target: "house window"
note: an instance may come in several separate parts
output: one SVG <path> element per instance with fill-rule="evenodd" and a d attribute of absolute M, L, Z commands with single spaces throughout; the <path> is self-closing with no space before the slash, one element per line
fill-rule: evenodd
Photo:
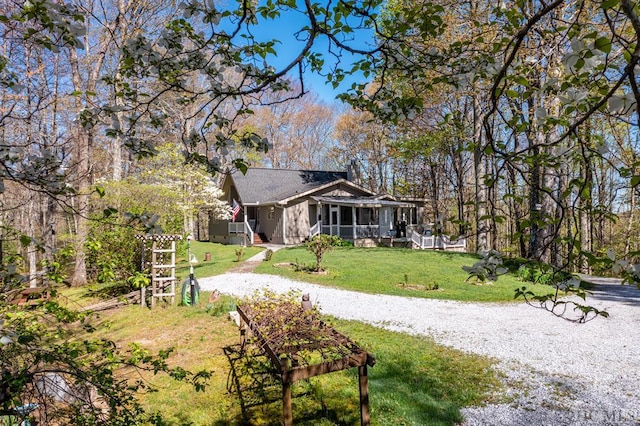
<path fill-rule="evenodd" d="M 273 220 L 275 216 L 275 207 L 272 206 L 271 208 L 270 206 L 268 212 L 267 217 L 269 220 Z"/>

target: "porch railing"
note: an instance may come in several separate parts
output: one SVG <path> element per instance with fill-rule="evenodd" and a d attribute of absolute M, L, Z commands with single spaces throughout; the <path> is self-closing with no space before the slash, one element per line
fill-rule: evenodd
<path fill-rule="evenodd" d="M 228 230 L 229 234 L 242 234 L 248 241 L 248 245 L 253 245 L 254 237 L 254 232 L 253 230 L 247 221 L 242 222 L 228 222 Z"/>
<path fill-rule="evenodd" d="M 335 226 L 323 225 L 318 229 L 320 233 L 332 235 L 337 235 L 342 238 L 350 240 L 354 238 L 354 228 L 355 230 L 355 238 L 359 239 L 366 238 L 378 238 L 380 235 L 380 227 L 377 225 L 347 225 Z"/>
<path fill-rule="evenodd" d="M 316 224 L 315 224 L 310 228 L 309 237 L 312 238 L 316 235 L 320 234 L 321 232 L 322 227 L 321 222 L 316 222 Z"/>
<path fill-rule="evenodd" d="M 448 235 L 432 236 L 426 236 L 412 230 L 411 233 L 411 240 L 414 244 L 422 249 L 440 249 L 444 250 L 453 249 L 460 249 L 458 248 L 466 249 L 466 238 L 459 238 L 455 240 L 451 240 Z"/>
<path fill-rule="evenodd" d="M 356 234 L 357 238 L 378 238 L 380 235 L 379 225 L 356 225 Z"/>
<path fill-rule="evenodd" d="M 413 244 L 420 247 L 421 248 L 423 248 L 424 241 L 422 235 L 412 230 L 410 234 L 411 236 L 411 240 Z"/>

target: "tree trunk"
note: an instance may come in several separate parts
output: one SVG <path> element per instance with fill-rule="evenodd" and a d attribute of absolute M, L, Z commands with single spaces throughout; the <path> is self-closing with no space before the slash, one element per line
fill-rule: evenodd
<path fill-rule="evenodd" d="M 87 283 L 85 243 L 88 237 L 89 191 L 91 182 L 90 175 L 90 155 L 93 136 L 93 128 L 89 123 L 84 127 L 82 122 L 78 122 L 74 131 L 74 152 L 76 160 L 76 166 L 75 171 L 77 192 L 75 198 L 76 202 L 75 209 L 76 226 L 75 251 L 76 256 L 73 276 L 71 281 L 73 286 L 81 286 Z M 95 89 L 95 79 L 92 84 L 89 80 L 84 89 L 77 56 L 75 49 L 70 49 L 69 54 L 72 70 L 72 78 L 75 91 L 83 92 Z M 87 101 L 77 98 L 75 107 L 78 114 L 82 111 Z M 87 79 L 93 79 L 92 74 Z"/>
<path fill-rule="evenodd" d="M 475 199 L 476 245 L 476 252 L 483 252 L 488 250 L 488 226 L 486 217 L 487 215 L 487 188 L 485 180 L 486 168 L 482 144 L 482 121 L 479 102 L 474 96 L 473 103 L 473 123 L 474 133 L 473 137 L 474 149 L 474 170 L 475 188 L 476 192 Z"/>
<path fill-rule="evenodd" d="M 593 177 L 589 159 L 585 159 L 582 172 L 584 189 L 581 188 L 581 192 L 579 199 L 580 241 L 580 248 L 582 252 L 591 252 L 593 248 L 592 245 L 593 226 L 592 221 L 592 199 L 591 192 Z M 590 273 L 591 269 L 586 256 L 581 254 L 579 268 L 582 273 Z"/>
<path fill-rule="evenodd" d="M 540 192 L 541 176 L 541 166 L 535 162 L 531 167 L 530 176 L 529 214 L 531 223 L 530 228 L 529 248 L 527 257 L 531 259 L 539 259 L 541 256 L 541 233 L 540 229 L 541 213 L 541 205 L 540 200 L 541 196 Z M 532 150 L 534 156 L 539 155 L 539 148 L 535 145 Z"/>
<path fill-rule="evenodd" d="M 26 248 L 27 252 L 27 256 L 29 267 L 29 288 L 37 287 L 37 276 L 38 272 L 37 267 L 37 249 L 33 239 Z M 28 228 L 31 232 L 30 237 L 34 238 L 36 227 L 36 220 L 37 216 L 35 207 L 36 203 L 35 198 L 37 197 L 31 196 L 28 202 L 28 212 L 27 216 Z"/>
<path fill-rule="evenodd" d="M 123 129 L 122 116 L 122 112 L 118 111 L 113 114 L 114 126 L 118 131 L 112 140 L 111 147 L 111 151 L 113 160 L 112 171 L 112 179 L 119 182 L 123 177 L 123 148 L 124 140 L 120 130 Z M 121 18 L 117 20 L 117 24 L 116 31 L 120 38 L 119 42 L 120 46 L 124 45 L 124 40 L 127 28 L 127 20 L 123 18 L 126 14 L 127 6 L 125 0 L 118 0 L 117 4 L 118 10 L 118 14 Z M 122 76 L 117 72 L 115 80 L 117 82 L 114 88 L 114 104 L 118 107 L 124 106 L 124 102 L 122 96 L 117 96 L 117 91 L 121 89 L 120 81 Z"/>
<path fill-rule="evenodd" d="M 75 140 L 76 168 L 76 205 L 75 214 L 77 223 L 75 247 L 76 253 L 75 269 L 72 279 L 72 286 L 80 286 L 86 284 L 87 280 L 86 263 L 86 253 L 84 245 L 88 236 L 89 225 L 88 221 L 89 211 L 89 192 L 92 184 L 91 169 L 91 151 L 95 135 L 95 129 L 92 123 L 84 123 L 79 119 L 73 132 Z M 109 45 L 115 32 L 114 24 L 119 24 L 117 19 L 110 28 L 105 28 L 105 33 L 100 42 L 95 48 L 97 54 L 93 55 L 89 48 L 91 44 L 85 39 L 85 60 L 89 67 L 86 73 L 81 73 L 79 60 L 75 49 L 69 49 L 69 61 L 71 66 L 72 80 L 75 91 L 85 94 L 76 98 L 75 105 L 76 112 L 80 114 L 91 102 L 91 94 L 95 93 Z M 83 82 L 82 76 L 87 79 Z"/>
<path fill-rule="evenodd" d="M 78 181 L 77 185 L 78 189 L 76 209 L 77 224 L 75 249 L 76 255 L 74 273 L 72 279 L 72 286 L 81 286 L 87 284 L 86 259 L 86 251 L 84 245 L 88 237 L 89 223 L 88 225 L 89 203 L 90 171 L 90 149 L 92 136 L 90 132 L 86 132 L 82 130 L 77 133 L 77 146 L 78 164 L 77 162 Z"/>
<path fill-rule="evenodd" d="M 627 256 L 631 250 L 631 243 L 633 226 L 635 221 L 636 197 L 636 189 L 633 187 L 630 188 L 631 193 L 630 197 L 629 216 L 626 228 L 626 234 L 624 255 Z"/>

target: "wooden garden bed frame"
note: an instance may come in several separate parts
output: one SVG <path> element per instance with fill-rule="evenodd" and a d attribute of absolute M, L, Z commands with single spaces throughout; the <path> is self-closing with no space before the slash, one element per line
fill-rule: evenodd
<path fill-rule="evenodd" d="M 245 342 L 247 328 L 257 340 L 257 344 L 268 357 L 281 378 L 283 389 L 283 418 L 285 426 L 293 426 L 292 397 L 291 387 L 294 382 L 329 373 L 357 367 L 359 378 L 360 412 L 361 425 L 366 426 L 370 424 L 367 365 L 373 367 L 376 359 L 370 354 L 360 348 L 348 338 L 318 319 L 314 321 L 319 327 L 314 328 L 312 335 L 302 335 L 298 333 L 289 340 L 286 333 L 279 333 L 277 339 L 280 344 L 274 345 L 270 336 L 266 335 L 263 328 L 251 315 L 251 306 L 239 305 L 236 309 L 240 318 L 240 330 L 243 346 Z M 310 351 L 326 349 L 333 347 L 339 347 L 339 352 L 344 355 L 337 359 L 324 359 L 320 362 L 310 365 L 294 365 L 301 351 Z"/>

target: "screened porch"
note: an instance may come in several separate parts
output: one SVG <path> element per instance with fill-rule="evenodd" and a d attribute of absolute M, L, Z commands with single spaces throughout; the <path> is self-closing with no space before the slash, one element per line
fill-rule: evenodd
<path fill-rule="evenodd" d="M 415 218 L 415 204 L 363 197 L 311 197 L 318 203 L 314 206 L 317 213 L 317 222 L 311 227 L 310 236 L 321 234 L 335 235 L 347 240 L 372 239 L 394 236 L 403 227 L 410 226 Z"/>

